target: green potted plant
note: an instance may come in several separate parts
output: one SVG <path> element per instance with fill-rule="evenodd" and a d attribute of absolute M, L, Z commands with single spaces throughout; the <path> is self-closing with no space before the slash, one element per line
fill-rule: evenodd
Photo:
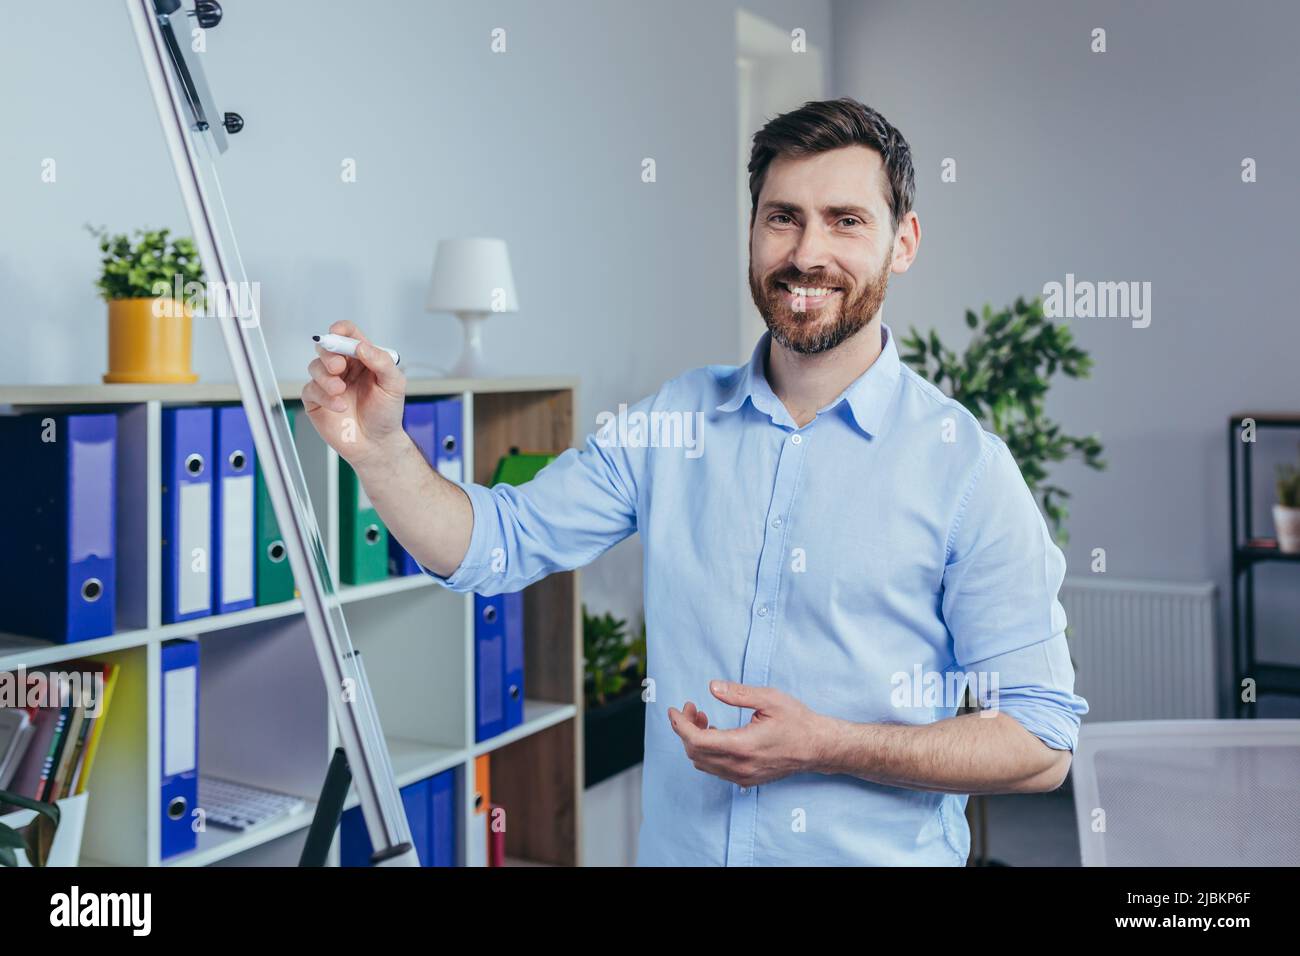
<path fill-rule="evenodd" d="M 111 235 L 104 229 L 85 227 L 99 242 L 102 269 L 96 285 L 108 306 L 108 337 L 109 371 L 102 377 L 105 383 L 187 383 L 197 381 L 197 375 L 190 371 L 193 305 L 202 299 L 203 270 L 193 242 L 186 237 L 169 238 L 169 230 L 135 230 L 135 243 L 126 234 Z"/>
<path fill-rule="evenodd" d="M 60 821 L 61 811 L 58 805 L 39 801 L 0 789 L 0 807 L 7 805 L 34 812 L 29 821 L 15 826 L 5 822 L 6 817 L 0 817 L 0 866 L 14 867 L 19 865 L 18 851 L 22 851 L 30 865 L 40 867 L 47 866 Z M 10 814 L 11 818 L 21 814 Z"/>
<path fill-rule="evenodd" d="M 1278 540 L 1279 550 L 1284 553 L 1300 553 L 1300 468 L 1291 464 L 1278 465 L 1276 486 L 1277 500 L 1273 507 L 1273 518 Z"/>
<path fill-rule="evenodd" d="M 646 705 L 642 699 L 642 682 L 645 677 L 645 624 L 643 620 L 635 639 L 626 634 L 627 621 L 615 618 L 608 612 L 601 616 L 592 616 L 583 604 L 584 683 L 584 739 L 585 787 L 590 787 L 643 761 L 643 754 Z"/>
<path fill-rule="evenodd" d="M 1087 353 L 1074 345 L 1071 329 L 1044 318 L 1041 297 L 1027 303 L 1019 297 L 1011 308 L 995 313 L 987 303 L 979 316 L 968 310 L 965 315 L 967 326 L 976 332 L 961 356 L 945 347 L 933 329 L 924 338 L 913 328 L 901 344 L 904 362 L 968 409 L 987 428 L 1005 441 L 1027 484 L 1037 498 L 1059 544 L 1067 541 L 1066 523 L 1068 491 L 1048 482 L 1048 465 L 1078 453 L 1088 467 L 1103 470 L 1102 446 L 1097 436 L 1070 436 L 1043 413 L 1043 402 L 1053 376 L 1059 372 L 1071 378 L 1087 378 L 1093 362 Z"/>

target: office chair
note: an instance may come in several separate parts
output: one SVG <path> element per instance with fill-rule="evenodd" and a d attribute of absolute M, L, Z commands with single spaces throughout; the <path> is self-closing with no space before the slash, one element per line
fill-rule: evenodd
<path fill-rule="evenodd" d="M 1246 720 L 1184 720 L 1083 723 L 1071 770 L 1083 866 L 1300 866 L 1300 720 L 1250 719 Z"/>

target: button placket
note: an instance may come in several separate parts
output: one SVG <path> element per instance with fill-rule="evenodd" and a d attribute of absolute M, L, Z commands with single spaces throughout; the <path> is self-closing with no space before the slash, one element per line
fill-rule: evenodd
<path fill-rule="evenodd" d="M 784 556 L 786 518 L 793 503 L 793 494 L 801 464 L 803 440 L 801 433 L 795 432 L 782 442 L 769 508 L 771 530 L 764 535 L 753 614 L 742 667 L 742 683 L 766 686 L 769 659 L 776 634 L 778 594 Z M 733 790 L 727 851 L 727 865 L 752 865 L 757 817 L 757 787 L 738 786 Z"/>

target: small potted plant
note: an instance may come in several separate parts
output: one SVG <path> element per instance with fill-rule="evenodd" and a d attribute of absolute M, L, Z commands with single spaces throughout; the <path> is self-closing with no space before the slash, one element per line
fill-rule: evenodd
<path fill-rule="evenodd" d="M 646 704 L 642 699 L 642 682 L 646 674 L 645 623 L 641 624 L 638 636 L 630 640 L 626 632 L 627 622 L 608 613 L 598 617 L 590 615 L 583 605 L 585 691 L 584 728 L 585 787 L 590 787 L 643 761 Z"/>
<path fill-rule="evenodd" d="M 86 227 L 99 241 L 103 267 L 96 285 L 108 306 L 108 337 L 109 371 L 102 377 L 105 383 L 190 383 L 199 377 L 190 370 L 193 303 L 202 299 L 203 271 L 193 242 L 186 237 L 169 238 L 169 230 L 136 230 L 136 243 L 126 235 L 109 235 L 104 228 Z"/>
<path fill-rule="evenodd" d="M 1277 500 L 1273 507 L 1273 518 L 1278 540 L 1279 550 L 1284 553 L 1300 553 L 1300 468 L 1291 464 L 1278 465 L 1276 486 Z"/>

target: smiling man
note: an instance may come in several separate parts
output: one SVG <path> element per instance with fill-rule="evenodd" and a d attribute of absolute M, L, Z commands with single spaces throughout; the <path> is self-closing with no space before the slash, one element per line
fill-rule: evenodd
<path fill-rule="evenodd" d="M 316 429 L 353 465 L 388 528 L 437 580 L 452 589 L 490 594 L 518 590 L 554 571 L 582 566 L 637 530 L 642 536 L 649 677 L 639 863 L 643 865 L 963 865 L 969 852 L 967 794 L 1054 790 L 1067 774 L 1086 702 L 1076 696 L 1058 592 L 1065 564 L 1007 447 L 960 406 L 901 364 L 894 335 L 881 316 L 889 275 L 908 271 L 921 243 L 910 151 L 901 134 L 871 108 L 845 99 L 809 104 L 771 120 L 754 138 L 751 160 L 750 287 L 768 327 L 746 365 L 697 368 L 670 381 L 631 409 L 646 416 L 701 415 L 703 455 L 666 443 L 622 440 L 611 422 L 519 487 L 449 482 L 431 470 L 400 427 L 405 380 L 384 351 L 363 347 L 354 360 L 321 352 L 301 396 Z M 958 714 L 967 679 L 980 690 L 981 711 Z M 330 331 L 365 338 L 346 321 Z M 347 421 L 356 422 L 355 440 L 342 441 Z"/>

